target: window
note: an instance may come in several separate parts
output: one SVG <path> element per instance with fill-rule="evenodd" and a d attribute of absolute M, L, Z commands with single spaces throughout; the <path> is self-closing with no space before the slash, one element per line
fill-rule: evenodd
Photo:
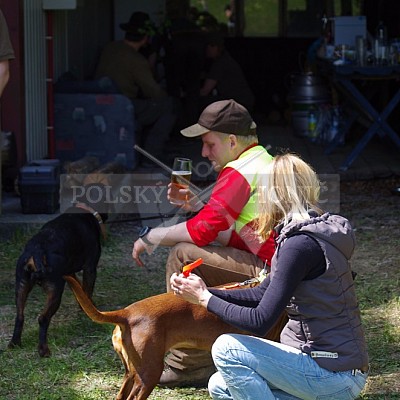
<path fill-rule="evenodd" d="M 316 0 L 287 0 L 287 7 L 285 15 L 286 24 L 285 36 L 294 37 L 292 36 L 305 37 L 311 36 L 316 37 L 321 34 L 322 26 L 322 19 L 326 13 L 324 1 Z"/>
<path fill-rule="evenodd" d="M 245 1 L 244 8 L 245 19 L 244 30 L 244 36 L 268 36 L 270 37 L 279 36 L 279 0 L 252 0 L 248 1 Z"/>
<path fill-rule="evenodd" d="M 362 15 L 362 8 L 363 0 L 224 0 L 191 0 L 191 6 L 196 7 L 199 12 L 205 12 L 211 14 L 221 26 L 227 27 L 229 23 L 225 9 L 228 5 L 233 8 L 236 6 L 242 8 L 236 14 L 236 27 L 233 32 L 233 35 L 241 36 L 241 30 L 244 37 L 316 37 L 320 35 L 322 31 L 324 17 L 328 17 L 350 15 Z M 238 29 L 239 25 L 243 28 Z"/>

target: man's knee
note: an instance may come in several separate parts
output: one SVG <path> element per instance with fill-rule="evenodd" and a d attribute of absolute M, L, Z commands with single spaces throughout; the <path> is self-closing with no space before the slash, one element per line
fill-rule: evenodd
<path fill-rule="evenodd" d="M 186 243 L 182 242 L 184 243 L 179 243 L 172 247 L 169 254 L 167 262 L 167 272 L 180 272 L 182 265 L 188 261 L 194 261 L 194 255 L 193 255 L 198 247 L 195 245 L 190 243 Z"/>
<path fill-rule="evenodd" d="M 177 109 L 177 105 L 174 98 L 169 96 L 165 97 L 157 100 L 157 106 L 161 109 L 163 114 L 169 114 L 173 115 L 176 114 Z"/>
<path fill-rule="evenodd" d="M 166 274 L 167 288 L 169 292 L 170 287 L 169 280 L 172 274 L 175 273 L 180 274 L 182 267 L 185 263 L 189 261 L 193 261 L 199 257 L 192 256 L 198 248 L 196 245 L 189 243 L 182 242 L 177 244 L 171 248 L 167 261 L 166 268 Z"/>

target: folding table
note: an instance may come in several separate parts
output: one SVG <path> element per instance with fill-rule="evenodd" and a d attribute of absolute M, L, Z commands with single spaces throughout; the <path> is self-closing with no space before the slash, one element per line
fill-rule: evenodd
<path fill-rule="evenodd" d="M 400 65 L 393 65 L 379 66 L 375 65 L 367 66 L 360 66 L 353 64 L 335 65 L 331 62 L 323 60 L 320 64 L 321 73 L 327 75 L 332 82 L 346 97 L 353 105 L 349 118 L 343 129 L 326 149 L 324 154 L 330 154 L 338 145 L 341 139 L 347 132 L 355 120 L 362 115 L 366 116 L 369 126 L 367 131 L 358 142 L 342 164 L 340 170 L 344 171 L 348 169 L 353 162 L 372 138 L 376 134 L 389 136 L 400 150 L 400 135 L 388 124 L 387 119 L 392 112 L 400 102 Z M 392 96 L 380 112 L 372 103 L 368 95 L 357 87 L 356 81 L 392 81 L 395 89 Z"/>

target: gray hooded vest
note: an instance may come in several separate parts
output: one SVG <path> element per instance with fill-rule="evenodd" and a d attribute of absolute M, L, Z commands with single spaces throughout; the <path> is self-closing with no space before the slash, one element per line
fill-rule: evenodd
<path fill-rule="evenodd" d="M 297 234 L 306 234 L 316 240 L 324 254 L 326 262 L 326 269 L 323 274 L 312 280 L 303 280 L 296 289 L 287 307 L 289 321 L 281 334 L 281 342 L 296 348 L 310 355 L 321 367 L 333 371 L 345 371 L 360 368 L 368 364 L 368 358 L 364 334 L 361 324 L 360 313 L 355 293 L 354 284 L 349 261 L 353 253 L 355 245 L 355 237 L 348 220 L 338 215 L 327 214 L 301 222 L 292 222 L 283 227 L 277 239 L 277 249 L 273 258 L 271 274 L 274 274 L 279 254 L 285 247 L 285 239 Z"/>

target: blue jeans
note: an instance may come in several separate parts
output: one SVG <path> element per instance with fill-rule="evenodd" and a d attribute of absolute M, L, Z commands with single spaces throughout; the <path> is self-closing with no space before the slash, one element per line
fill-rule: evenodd
<path fill-rule="evenodd" d="M 215 365 L 218 371 L 210 378 L 208 388 L 212 398 L 220 400 L 264 400 L 277 399 L 281 400 L 298 399 L 309 400 L 313 399 L 326 400 L 346 400 L 355 399 L 364 388 L 368 374 L 360 371 L 332 372 L 320 367 L 310 356 L 290 346 L 255 337 L 235 334 L 224 334 L 217 339 L 212 348 L 212 354 Z"/>

